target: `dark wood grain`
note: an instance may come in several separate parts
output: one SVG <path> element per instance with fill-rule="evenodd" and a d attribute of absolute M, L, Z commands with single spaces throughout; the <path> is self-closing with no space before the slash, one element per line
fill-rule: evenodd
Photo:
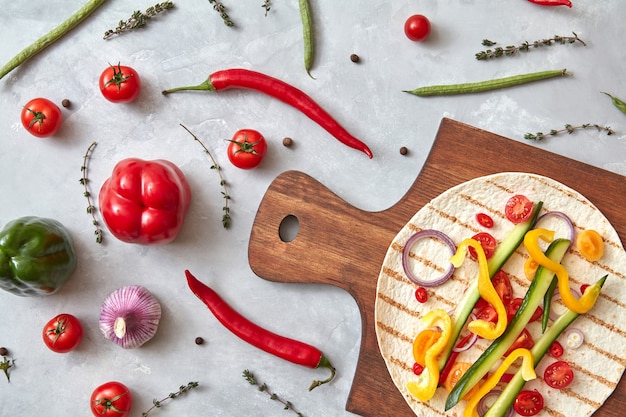
<path fill-rule="evenodd" d="M 310 176 L 296 171 L 284 172 L 273 181 L 261 202 L 252 228 L 249 245 L 249 264 L 258 277 L 277 282 L 311 282 L 332 284 L 344 289 L 355 298 L 362 317 L 362 341 L 356 370 L 346 409 L 361 416 L 413 416 L 413 413 L 391 380 L 379 351 L 375 333 L 374 312 L 377 278 L 388 247 L 395 236 L 417 211 L 432 199 L 451 187 L 474 178 L 494 173 L 514 171 L 533 173 L 553 178 L 583 194 L 603 212 L 618 232 L 623 244 L 626 237 L 626 177 L 547 152 L 539 148 L 487 132 L 450 119 L 443 119 L 427 161 L 409 191 L 392 208 L 379 212 L 366 212 L 351 206 Z M 623 378 L 615 391 L 594 417 L 619 417 L 626 408 L 626 384 Z M 290 242 L 283 242 L 279 235 L 280 223 L 291 214 L 300 221 L 297 236 Z"/>

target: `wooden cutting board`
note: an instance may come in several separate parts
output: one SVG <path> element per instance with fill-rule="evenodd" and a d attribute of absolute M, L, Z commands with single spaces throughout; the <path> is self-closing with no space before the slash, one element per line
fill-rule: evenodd
<path fill-rule="evenodd" d="M 408 417 L 415 416 L 393 383 L 379 351 L 375 330 L 374 313 L 377 279 L 388 247 L 395 236 L 417 211 L 432 199 L 452 186 L 480 176 L 509 171 L 527 172 L 550 177 L 580 192 L 599 208 L 615 227 L 624 245 L 626 241 L 626 178 L 622 176 L 542 150 L 536 147 L 493 134 L 450 119 L 443 118 L 434 144 L 422 170 L 408 192 L 392 208 L 379 212 L 366 212 L 351 206 L 313 178 L 301 172 L 287 171 L 273 181 L 262 200 L 252 227 L 249 245 L 249 262 L 252 269 L 259 277 L 276 282 L 323 283 L 335 285 L 348 291 L 356 300 L 362 319 L 362 342 L 356 370 L 346 410 L 363 416 L 387 416 Z M 616 390 L 594 417 L 619 417 L 626 408 L 626 377 L 622 379 Z M 281 222 L 289 216 L 295 216 L 299 222 L 298 233 L 291 242 L 283 242 L 278 234 Z"/>

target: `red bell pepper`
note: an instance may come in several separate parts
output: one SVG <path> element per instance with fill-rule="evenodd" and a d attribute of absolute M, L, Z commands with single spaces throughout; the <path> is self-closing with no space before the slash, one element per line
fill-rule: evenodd
<path fill-rule="evenodd" d="M 173 241 L 181 229 L 191 200 L 191 192 L 190 187 L 182 171 L 174 164 L 165 160 L 157 160 L 147 161 L 135 158 L 128 158 L 117 163 L 110 178 L 105 181 L 99 193 L 99 205 L 104 220 L 110 232 L 118 239 L 128 243 L 147 244 L 164 244 Z"/>

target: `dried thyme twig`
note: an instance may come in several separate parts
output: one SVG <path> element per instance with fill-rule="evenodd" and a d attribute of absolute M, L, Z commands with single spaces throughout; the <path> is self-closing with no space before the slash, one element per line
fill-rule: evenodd
<path fill-rule="evenodd" d="M 267 15 L 270 10 L 271 5 L 271 1 L 269 0 L 264 0 L 263 4 L 260 6 L 263 7 L 265 10 L 265 16 L 267 16 Z"/>
<path fill-rule="evenodd" d="M 103 39 L 108 39 L 115 35 L 118 35 L 128 31 L 146 26 L 147 21 L 158 14 L 174 7 L 173 1 L 166 1 L 150 7 L 143 13 L 139 10 L 134 11 L 130 18 L 127 21 L 121 20 L 115 30 L 107 30 L 104 35 Z"/>
<path fill-rule="evenodd" d="M 213 4 L 213 9 L 217 11 L 222 19 L 225 25 L 230 27 L 234 26 L 234 22 L 231 20 L 226 12 L 226 8 L 222 3 L 217 0 L 209 0 L 209 3 Z"/>
<path fill-rule="evenodd" d="M 270 391 L 265 383 L 258 383 L 254 375 L 247 369 L 243 371 L 243 377 L 252 385 L 258 386 L 259 391 L 265 392 L 269 395 L 270 399 L 275 400 L 279 402 L 284 405 L 284 410 L 292 410 L 298 417 L 303 417 L 302 413 L 297 411 L 293 406 L 291 402 L 284 400 L 274 393 Z"/>
<path fill-rule="evenodd" d="M 141 413 L 141 417 L 147 417 L 148 415 L 153 409 L 162 407 L 162 403 L 169 399 L 173 399 L 192 389 L 197 387 L 200 384 L 197 382 L 190 382 L 186 385 L 181 385 L 178 391 L 171 393 L 166 397 L 160 400 L 153 399 L 153 406 L 145 412 Z"/>
<path fill-rule="evenodd" d="M 188 128 L 181 124 L 179 125 L 184 128 L 202 147 L 209 156 L 213 164 L 210 168 L 216 170 L 219 176 L 220 180 L 220 184 L 223 188 L 222 195 L 225 201 L 223 208 L 224 213 L 222 219 L 222 223 L 224 228 L 229 228 L 231 222 L 230 209 L 228 203 L 231 198 L 228 192 L 227 184 L 221 173 L 221 169 L 216 160 L 207 148 L 198 137 L 193 134 Z"/>
<path fill-rule="evenodd" d="M 580 129 L 595 128 L 599 131 L 606 131 L 607 135 L 612 135 L 616 132 L 608 126 L 602 126 L 595 124 L 586 123 L 578 126 L 574 126 L 570 124 L 566 124 L 564 128 L 559 130 L 553 129 L 550 130 L 549 133 L 538 132 L 534 134 L 532 133 L 526 133 L 524 136 L 525 139 L 539 141 L 544 139 L 548 136 L 555 136 L 559 134 L 567 132 L 568 134 L 572 134 L 576 130 Z"/>
<path fill-rule="evenodd" d="M 82 194 L 86 197 L 88 204 L 87 209 L 87 213 L 91 214 L 92 218 L 92 223 L 95 227 L 96 243 L 102 243 L 103 235 L 103 231 L 100 229 L 99 224 L 95 216 L 96 208 L 93 204 L 91 198 L 91 194 L 88 189 L 87 185 L 89 181 L 87 174 L 87 168 L 90 156 L 97 143 L 95 141 L 91 143 L 83 157 L 83 164 L 81 167 L 82 176 L 79 182 L 83 185 L 84 189 L 84 193 Z"/>
<path fill-rule="evenodd" d="M 535 41 L 531 43 L 526 41 L 518 46 L 495 47 L 494 49 L 488 49 L 484 51 L 481 51 L 475 54 L 477 60 L 486 60 L 492 58 L 496 58 L 504 56 L 511 56 L 516 55 L 519 51 L 527 52 L 532 49 L 544 46 L 550 46 L 554 44 L 571 44 L 579 41 L 582 45 L 586 46 L 585 42 L 579 38 L 575 32 L 572 32 L 574 36 L 562 36 L 556 35 L 551 38 Z M 481 42 L 485 46 L 492 46 L 497 44 L 495 42 L 485 39 Z"/>
<path fill-rule="evenodd" d="M 12 359 L 7 359 L 6 356 L 3 356 L 3 360 L 1 361 L 0 362 L 0 368 L 4 373 L 6 377 L 8 382 L 10 383 L 10 374 L 9 369 L 13 367 L 14 367 L 14 360 Z"/>

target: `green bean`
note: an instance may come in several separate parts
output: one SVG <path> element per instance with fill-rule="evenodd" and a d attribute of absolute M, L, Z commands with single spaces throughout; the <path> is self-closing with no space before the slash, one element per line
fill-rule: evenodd
<path fill-rule="evenodd" d="M 309 1 L 307 0 L 299 0 L 299 5 L 303 29 L 304 57 L 304 65 L 308 75 L 314 79 L 310 72 L 313 62 L 314 52 L 314 44 L 312 30 L 312 22 Z"/>
<path fill-rule="evenodd" d="M 626 102 L 625 102 L 614 96 L 608 93 L 604 92 L 601 93 L 605 94 L 610 97 L 614 106 L 622 112 L 626 114 Z"/>
<path fill-rule="evenodd" d="M 484 81 L 469 83 L 442 85 L 438 85 L 422 87 L 412 90 L 403 90 L 405 92 L 419 96 L 427 96 L 448 95 L 474 93 L 487 91 L 514 86 L 555 77 L 559 76 L 572 75 L 564 69 L 562 70 L 552 70 L 518 75 Z"/>
<path fill-rule="evenodd" d="M 38 53 L 57 40 L 72 29 L 93 12 L 97 8 L 107 0 L 89 0 L 88 2 L 62 23 L 21 51 L 0 69 L 0 79 L 17 67 Z"/>

